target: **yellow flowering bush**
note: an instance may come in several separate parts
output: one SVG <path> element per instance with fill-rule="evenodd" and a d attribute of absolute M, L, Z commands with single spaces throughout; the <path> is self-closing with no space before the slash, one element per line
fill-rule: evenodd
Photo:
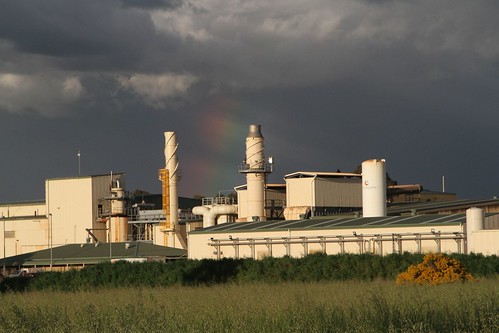
<path fill-rule="evenodd" d="M 441 253 L 436 254 L 427 254 L 419 265 L 411 265 L 406 271 L 399 274 L 396 279 L 396 283 L 401 285 L 407 283 L 431 285 L 460 281 L 465 282 L 465 281 L 474 280 L 473 276 L 464 269 L 460 263 L 460 262 Z"/>

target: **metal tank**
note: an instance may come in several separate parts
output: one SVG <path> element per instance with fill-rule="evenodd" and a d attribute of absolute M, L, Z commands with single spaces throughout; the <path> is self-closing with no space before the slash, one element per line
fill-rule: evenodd
<path fill-rule="evenodd" d="M 125 210 L 125 200 L 126 200 L 124 188 L 121 187 L 118 179 L 115 187 L 111 188 L 111 218 L 110 218 L 112 226 L 111 227 L 112 234 L 111 242 L 124 242 L 127 240 L 128 232 L 128 223 Z"/>
<path fill-rule="evenodd" d="M 367 160 L 362 163 L 362 193 L 363 217 L 381 217 L 386 216 L 386 168 L 384 159 L 370 159 L 372 160 Z"/>

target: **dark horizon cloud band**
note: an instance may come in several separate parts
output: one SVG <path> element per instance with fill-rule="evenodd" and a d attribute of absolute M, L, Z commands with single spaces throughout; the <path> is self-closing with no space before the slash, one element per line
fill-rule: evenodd
<path fill-rule="evenodd" d="M 244 183 L 244 177 L 237 172 L 237 166 L 244 156 L 244 142 L 249 124 L 262 124 L 267 156 L 275 156 L 276 166 L 268 181 L 279 184 L 285 174 L 297 171 L 352 171 L 367 158 L 386 158 L 389 175 L 400 183 L 418 183 L 429 189 L 440 190 L 442 175 L 446 180 L 446 191 L 457 193 L 460 198 L 485 198 L 499 195 L 497 130 L 499 91 L 499 3 L 488 1 L 463 1 L 273 0 L 151 0 L 61 1 L 5 0 L 0 13 L 0 202 L 43 199 L 45 178 L 77 176 L 77 151 L 81 151 L 81 174 L 103 174 L 111 171 L 127 173 L 127 188 L 160 193 L 156 170 L 164 166 L 163 131 L 176 131 L 179 143 L 179 158 L 182 171 L 180 195 L 213 195 Z"/>

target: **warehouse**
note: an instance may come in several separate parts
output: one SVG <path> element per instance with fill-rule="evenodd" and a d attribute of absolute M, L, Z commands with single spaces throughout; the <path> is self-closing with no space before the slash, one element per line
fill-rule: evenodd
<path fill-rule="evenodd" d="M 382 255 L 392 253 L 412 252 L 421 253 L 427 252 L 478 253 L 499 255 L 499 248 L 495 242 L 499 237 L 499 229 L 483 229 L 487 219 L 497 219 L 497 213 L 483 214 L 483 209 L 471 208 L 464 214 L 440 215 L 420 215 L 373 217 L 357 217 L 351 216 L 279 221 L 224 224 L 190 232 L 188 256 L 192 259 L 210 258 L 214 259 L 227 258 L 249 258 L 260 259 L 267 256 L 281 257 L 286 256 L 299 257 L 318 252 L 327 254 L 350 253 L 370 253 Z"/>
<path fill-rule="evenodd" d="M 126 223 L 123 208 L 118 205 L 113 204 L 113 211 L 110 203 L 121 201 L 124 192 L 125 180 L 125 173 L 76 177 L 47 179 L 45 183 L 45 201 L 18 203 L 6 203 L 0 204 L 0 215 L 5 236 L 0 238 L 0 247 L 4 252 L 4 257 L 12 256 L 67 244 L 82 243 L 87 242 L 90 235 L 101 242 L 106 242 L 110 234 L 106 232 L 109 223 L 113 223 L 110 237 L 116 241 L 126 241 Z M 114 192 L 114 200 L 110 200 Z M 120 197 L 115 196 L 118 192 Z"/>
<path fill-rule="evenodd" d="M 87 243 L 77 244 L 71 244 L 10 257 L 0 260 L 0 264 L 3 268 L 3 274 L 6 275 L 6 271 L 21 267 L 28 268 L 30 272 L 52 270 L 63 271 L 71 269 L 78 269 L 87 266 L 103 262 L 116 261 L 143 262 L 150 261 L 164 262 L 170 260 L 181 259 L 186 257 L 186 250 L 171 248 L 156 245 L 144 242 L 118 242 L 116 243 L 99 243 L 91 244 Z"/>

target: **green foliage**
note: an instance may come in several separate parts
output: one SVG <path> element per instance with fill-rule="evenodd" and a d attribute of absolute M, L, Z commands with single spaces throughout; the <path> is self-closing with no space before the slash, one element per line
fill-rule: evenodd
<path fill-rule="evenodd" d="M 261 260 L 245 259 L 201 260 L 180 260 L 163 263 L 157 262 L 131 263 L 123 261 L 114 263 L 104 263 L 66 272 L 47 272 L 30 279 L 5 279 L 0 284 L 0 292 L 32 290 L 85 291 L 106 288 L 139 286 L 143 287 L 194 286 L 232 283 L 277 282 L 296 282 L 345 281 L 349 280 L 370 281 L 379 279 L 392 280 L 401 272 L 406 270 L 409 266 L 418 264 L 423 258 L 422 254 L 403 253 L 380 256 L 368 254 L 351 254 L 333 255 L 315 254 L 300 258 L 276 258 L 268 257 Z M 495 277 L 499 272 L 499 256 L 470 255 L 450 255 L 462 263 L 474 277 Z"/>

